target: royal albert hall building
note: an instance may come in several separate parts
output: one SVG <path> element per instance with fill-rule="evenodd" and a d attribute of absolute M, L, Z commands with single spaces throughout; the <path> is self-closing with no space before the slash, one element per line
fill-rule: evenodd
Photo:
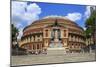
<path fill-rule="evenodd" d="M 66 52 L 79 51 L 86 46 L 85 41 L 84 35 L 84 31 L 79 25 L 72 21 L 66 18 L 60 17 L 45 17 L 45 18 L 35 21 L 30 25 L 29 25 L 23 29 L 23 36 L 21 38 L 21 42 L 20 47 L 23 48 L 27 49 L 27 52 L 31 52 L 33 53 L 37 52 L 39 53 L 43 53 L 43 51 L 47 52 L 48 48 L 64 48 Z"/>

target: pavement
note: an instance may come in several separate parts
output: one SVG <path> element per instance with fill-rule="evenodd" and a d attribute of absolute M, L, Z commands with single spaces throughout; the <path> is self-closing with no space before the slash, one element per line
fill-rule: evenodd
<path fill-rule="evenodd" d="M 11 56 L 11 66 L 22 65 L 31 65 L 44 64 L 48 64 L 61 63 L 77 62 L 82 62 L 87 61 L 85 62 L 90 61 L 96 61 L 96 57 L 95 53 L 68 53 L 66 54 L 52 55 L 45 54 L 33 55 L 29 55 L 15 56 Z"/>

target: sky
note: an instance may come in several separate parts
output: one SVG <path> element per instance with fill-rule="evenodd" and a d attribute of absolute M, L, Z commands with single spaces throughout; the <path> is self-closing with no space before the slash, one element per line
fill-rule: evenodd
<path fill-rule="evenodd" d="M 22 31 L 25 26 L 26 28 L 26 26 L 31 24 L 32 22 L 43 18 L 47 16 L 59 16 L 67 18 L 73 21 L 79 25 L 80 26 L 84 28 L 85 28 L 85 24 L 84 26 L 85 21 L 90 15 L 91 14 L 90 10 L 90 6 L 82 5 L 65 4 L 58 4 L 50 3 L 34 2 L 29 2 L 29 1 L 27 2 L 23 1 L 25 2 L 17 1 L 12 1 L 11 14 L 11 23 L 13 23 L 19 30 L 19 34 L 18 38 L 20 39 L 23 33 Z"/>

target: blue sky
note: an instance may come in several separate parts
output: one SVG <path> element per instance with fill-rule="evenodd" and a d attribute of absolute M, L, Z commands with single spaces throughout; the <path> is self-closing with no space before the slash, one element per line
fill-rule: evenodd
<path fill-rule="evenodd" d="M 86 6 L 84 5 L 78 5 L 66 4 L 68 5 L 62 4 L 57 4 L 43 3 L 37 3 L 40 7 L 42 9 L 42 13 L 39 15 L 41 19 L 42 18 L 46 16 L 51 15 L 65 16 L 69 13 L 76 13 L 74 12 L 81 13 L 83 16 L 84 14 L 84 13 L 86 10 Z M 84 27 L 84 21 L 85 23 L 84 18 L 85 20 L 84 16 L 79 20 L 74 21 L 80 25 L 80 26 Z"/>
<path fill-rule="evenodd" d="M 62 4 L 57 4 L 43 3 L 37 3 L 42 9 L 43 13 L 39 15 L 41 16 L 39 17 L 42 17 L 48 15 L 57 15 L 66 16 L 68 12 L 69 13 L 76 12 L 84 13 L 85 9 L 85 6 L 74 5 L 66 4 L 68 5 Z M 81 11 L 80 12 L 80 10 L 81 10 Z"/>
<path fill-rule="evenodd" d="M 30 25 L 33 21 L 41 19 L 47 16 L 61 16 L 69 19 L 75 22 L 80 26 L 84 28 L 85 28 L 84 25 L 85 21 L 90 15 L 90 6 L 83 5 L 79 5 L 65 4 L 58 4 L 50 3 L 34 2 L 26 2 L 16 1 L 12 1 L 12 15 L 11 13 L 12 19 L 12 23 L 18 28 L 20 32 L 19 33 L 19 39 L 22 35 L 22 31 L 25 26 Z"/>

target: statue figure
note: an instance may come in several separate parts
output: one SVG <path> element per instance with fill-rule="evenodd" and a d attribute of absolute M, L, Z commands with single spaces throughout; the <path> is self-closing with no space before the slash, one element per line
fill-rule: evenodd
<path fill-rule="evenodd" d="M 55 38 L 54 36 L 54 47 L 57 47 L 59 41 L 58 36 L 58 31 L 56 30 L 54 34 Z"/>
<path fill-rule="evenodd" d="M 55 39 L 58 39 L 58 31 L 56 29 L 55 34 Z"/>

